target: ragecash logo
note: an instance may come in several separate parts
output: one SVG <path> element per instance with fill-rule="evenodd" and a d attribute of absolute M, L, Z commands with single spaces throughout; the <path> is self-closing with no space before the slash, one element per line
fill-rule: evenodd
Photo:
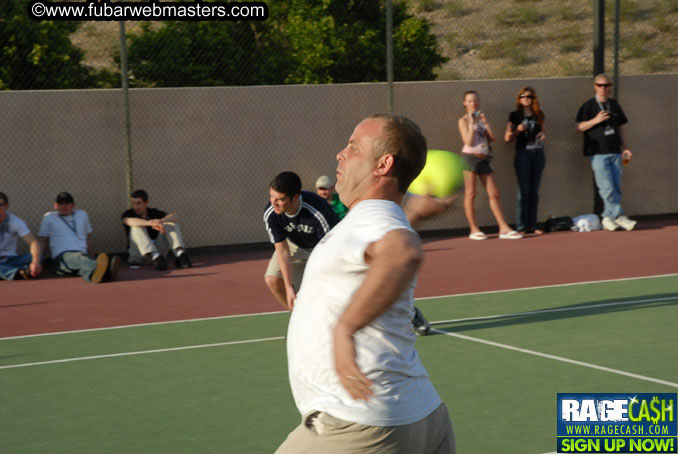
<path fill-rule="evenodd" d="M 598 393 L 587 394 L 583 393 L 557 393 L 557 453 L 678 453 L 678 393 L 612 393 L 608 394 Z"/>

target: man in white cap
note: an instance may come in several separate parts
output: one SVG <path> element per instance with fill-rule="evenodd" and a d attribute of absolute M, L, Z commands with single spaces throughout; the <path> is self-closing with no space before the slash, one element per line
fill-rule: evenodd
<path fill-rule="evenodd" d="M 326 175 L 321 175 L 316 181 L 315 186 L 317 195 L 325 199 L 341 220 L 348 213 L 348 209 L 340 200 L 338 194 L 335 193 L 334 186 L 330 177 Z"/>

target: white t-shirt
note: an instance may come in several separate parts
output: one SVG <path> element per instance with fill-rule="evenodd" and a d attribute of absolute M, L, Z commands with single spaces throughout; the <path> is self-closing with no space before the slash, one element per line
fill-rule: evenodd
<path fill-rule="evenodd" d="M 87 213 L 82 210 L 74 209 L 71 215 L 65 216 L 61 216 L 55 211 L 46 213 L 43 217 L 38 235 L 42 237 L 48 237 L 52 257 L 55 258 L 63 252 L 70 251 L 79 251 L 87 254 L 87 235 L 92 232 L 92 228 Z"/>
<path fill-rule="evenodd" d="M 16 216 L 8 213 L 7 212 L 5 221 L 0 224 L 0 256 L 13 256 L 17 255 L 17 237 L 23 237 L 31 232 L 24 221 Z M 4 223 L 6 227 L 2 227 Z"/>
<path fill-rule="evenodd" d="M 399 205 L 385 200 L 366 200 L 357 204 L 315 247 L 306 265 L 303 282 L 296 299 L 288 330 L 287 343 L 290 384 L 297 407 L 303 415 L 311 411 L 322 411 L 344 420 L 370 426 L 391 426 L 408 424 L 418 421 L 432 413 L 442 401 L 434 388 L 414 346 L 415 340 L 411 322 L 413 316 L 415 277 L 399 299 L 385 312 L 354 335 L 358 367 L 373 383 L 374 396 L 367 401 L 353 399 L 341 384 L 334 366 L 333 329 L 363 281 L 368 267 L 364 260 L 364 253 L 369 244 L 378 241 L 389 231 L 397 229 L 412 229 Z"/>

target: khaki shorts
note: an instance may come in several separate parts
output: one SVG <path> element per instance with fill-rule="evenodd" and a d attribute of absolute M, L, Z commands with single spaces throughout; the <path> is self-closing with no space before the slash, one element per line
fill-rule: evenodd
<path fill-rule="evenodd" d="M 302 417 L 302 422 L 287 438 L 277 450 L 275 454 L 339 454 L 352 453 L 397 454 L 456 454 L 455 439 L 451 421 L 445 404 L 441 404 L 435 411 L 421 420 L 407 425 L 386 427 L 362 425 L 341 420 L 323 412 L 312 412 Z"/>
<path fill-rule="evenodd" d="M 311 251 L 306 249 L 301 248 L 289 240 L 286 240 L 289 248 L 292 261 L 292 265 L 293 283 L 295 290 L 299 290 L 306 262 L 310 255 Z M 268 264 L 265 276 L 273 276 L 282 280 L 282 276 L 278 259 L 277 254 L 274 252 Z"/>

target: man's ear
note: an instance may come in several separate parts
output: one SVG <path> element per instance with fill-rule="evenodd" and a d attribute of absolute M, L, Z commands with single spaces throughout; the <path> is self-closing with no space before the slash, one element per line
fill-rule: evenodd
<path fill-rule="evenodd" d="M 386 176 L 393 173 L 395 161 L 395 157 L 391 154 L 384 154 L 377 160 L 377 164 L 375 170 L 375 174 L 381 176 Z"/>

